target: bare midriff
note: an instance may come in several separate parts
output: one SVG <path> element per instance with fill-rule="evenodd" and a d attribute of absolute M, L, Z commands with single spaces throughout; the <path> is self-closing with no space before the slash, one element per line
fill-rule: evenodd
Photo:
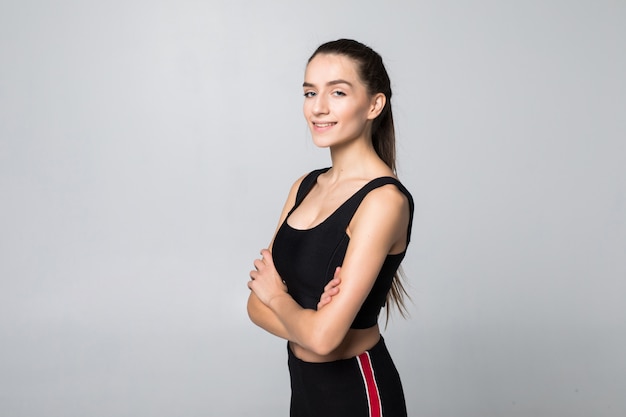
<path fill-rule="evenodd" d="M 348 359 L 357 356 L 376 345 L 381 337 L 378 325 L 365 329 L 350 329 L 343 340 L 337 348 L 327 355 L 319 355 L 293 342 L 289 342 L 290 348 L 296 357 L 306 362 L 329 362 L 344 359 Z"/>

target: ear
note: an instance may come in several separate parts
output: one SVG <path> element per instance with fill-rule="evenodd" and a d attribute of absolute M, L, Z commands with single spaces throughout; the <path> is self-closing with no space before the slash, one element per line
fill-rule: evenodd
<path fill-rule="evenodd" d="M 368 115 L 368 120 L 372 120 L 379 116 L 385 106 L 386 102 L 386 96 L 382 93 L 378 93 L 372 96 L 370 109 Z"/>

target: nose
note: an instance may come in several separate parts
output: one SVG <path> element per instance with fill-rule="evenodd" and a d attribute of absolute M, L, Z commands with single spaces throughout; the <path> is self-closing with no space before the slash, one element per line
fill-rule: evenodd
<path fill-rule="evenodd" d="M 318 115 L 327 114 L 328 112 L 328 101 L 324 94 L 317 94 L 313 99 L 314 101 L 311 109 L 314 115 Z"/>

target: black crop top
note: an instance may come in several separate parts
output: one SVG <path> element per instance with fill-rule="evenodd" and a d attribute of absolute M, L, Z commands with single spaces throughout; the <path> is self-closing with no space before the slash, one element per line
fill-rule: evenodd
<path fill-rule="evenodd" d="M 394 177 L 380 177 L 369 182 L 353 195 L 325 220 L 312 228 L 303 230 L 295 229 L 288 225 L 287 221 L 292 212 L 299 206 L 316 182 L 318 176 L 330 168 L 326 168 L 311 172 L 303 180 L 298 190 L 295 203 L 277 232 L 273 245 L 273 260 L 278 273 L 285 282 L 289 293 L 302 308 L 315 309 L 325 286 L 333 277 L 335 268 L 342 265 L 349 242 L 346 230 L 353 216 L 364 198 L 370 191 L 387 184 L 394 184 L 408 199 L 410 207 L 410 218 L 408 226 L 407 247 L 409 242 L 414 208 L 413 198 L 406 188 Z M 379 313 L 384 304 L 394 276 L 406 252 L 406 248 L 402 253 L 387 255 L 372 289 L 360 309 L 350 327 L 356 329 L 369 328 L 377 323 Z"/>

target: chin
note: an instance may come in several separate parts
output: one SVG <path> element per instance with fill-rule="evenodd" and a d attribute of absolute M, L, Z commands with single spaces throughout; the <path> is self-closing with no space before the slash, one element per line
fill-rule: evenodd
<path fill-rule="evenodd" d="M 335 144 L 335 141 L 329 138 L 319 137 L 321 136 L 312 135 L 312 140 L 314 145 L 319 148 L 328 148 Z"/>
<path fill-rule="evenodd" d="M 332 144 L 321 141 L 319 141 L 313 140 L 314 145 L 319 148 L 324 149 L 329 148 L 333 145 Z"/>

